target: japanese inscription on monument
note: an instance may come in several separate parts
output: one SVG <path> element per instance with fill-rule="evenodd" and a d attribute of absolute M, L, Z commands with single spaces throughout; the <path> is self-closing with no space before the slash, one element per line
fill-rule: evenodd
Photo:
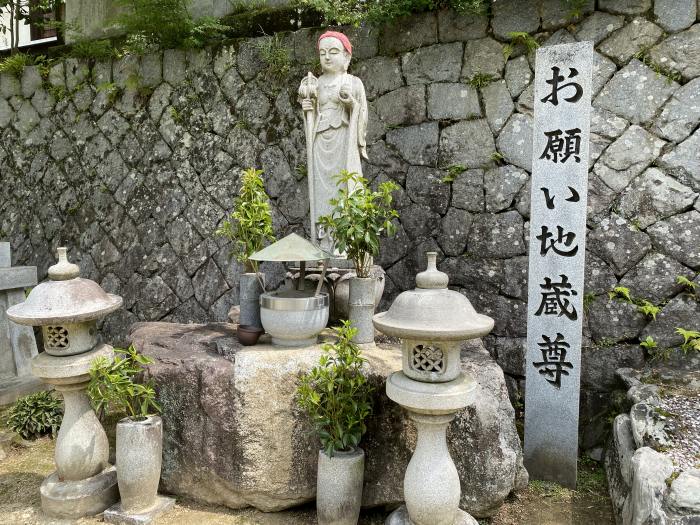
<path fill-rule="evenodd" d="M 578 445 L 578 419 L 585 247 L 588 159 L 591 97 L 592 42 L 552 46 L 539 49 L 536 57 L 532 187 L 529 256 L 528 323 L 526 363 L 525 434 L 525 463 L 531 478 L 555 481 L 569 487 L 575 487 Z"/>

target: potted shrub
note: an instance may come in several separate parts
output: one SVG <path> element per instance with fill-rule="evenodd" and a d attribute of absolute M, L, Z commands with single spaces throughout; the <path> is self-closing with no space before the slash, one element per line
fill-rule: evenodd
<path fill-rule="evenodd" d="M 249 259 L 250 255 L 262 249 L 266 242 L 275 240 L 269 199 L 265 191 L 262 176 L 263 171 L 251 167 L 243 171 L 239 195 L 235 198 L 233 211 L 217 230 L 216 234 L 227 238 L 233 242 L 232 254 L 245 268 L 240 280 L 239 296 L 240 304 L 240 328 L 244 331 L 258 331 L 258 335 L 262 333 L 260 317 L 259 295 L 264 292 L 264 275 L 259 272 L 257 262 Z"/>
<path fill-rule="evenodd" d="M 338 197 L 330 201 L 334 208 L 331 214 L 319 218 L 319 223 L 331 231 L 336 249 L 347 254 L 354 264 L 357 276 L 349 281 L 349 319 L 358 330 L 353 342 L 358 343 L 368 343 L 374 341 L 374 329 L 372 321 L 375 305 L 375 279 L 369 276 L 374 257 L 379 253 L 379 238 L 382 233 L 393 235 L 395 227 L 391 220 L 399 215 L 392 207 L 392 192 L 398 189 L 398 185 L 391 181 L 380 183 L 376 192 L 370 189 L 366 179 L 356 173 L 350 173 L 344 170 L 339 176 L 340 186 Z"/>
<path fill-rule="evenodd" d="M 365 359 L 361 355 L 360 349 L 351 341 L 357 330 L 345 320 L 342 326 L 336 330 L 337 340 L 334 344 L 327 343 L 323 345 L 323 353 L 317 366 L 301 377 L 297 392 L 297 403 L 310 417 L 321 443 L 318 459 L 316 504 L 319 525 L 329 524 L 338 525 L 353 525 L 357 523 L 361 507 L 364 465 L 364 451 L 358 446 L 366 428 L 365 421 L 372 411 L 372 397 L 373 388 L 361 371 Z"/>
<path fill-rule="evenodd" d="M 98 412 L 112 411 L 127 414 L 117 423 L 116 434 L 116 455 L 117 477 L 121 501 L 121 510 L 126 513 L 137 514 L 155 506 L 162 462 L 162 419 L 157 415 L 161 409 L 155 399 L 155 392 L 152 381 L 137 384 L 133 379 L 143 371 L 143 365 L 152 363 L 151 359 L 138 353 L 132 345 L 128 350 L 115 349 L 116 356 L 111 362 L 104 357 L 96 358 L 91 365 L 88 393 Z"/>

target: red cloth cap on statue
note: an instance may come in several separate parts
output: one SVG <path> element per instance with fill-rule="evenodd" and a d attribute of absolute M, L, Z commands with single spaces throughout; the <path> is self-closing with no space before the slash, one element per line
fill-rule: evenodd
<path fill-rule="evenodd" d="M 317 50 L 320 46 L 320 41 L 325 38 L 332 37 L 338 39 L 342 44 L 345 50 L 350 54 L 352 54 L 352 46 L 347 36 L 339 32 L 331 31 L 327 31 L 320 36 L 317 43 Z"/>

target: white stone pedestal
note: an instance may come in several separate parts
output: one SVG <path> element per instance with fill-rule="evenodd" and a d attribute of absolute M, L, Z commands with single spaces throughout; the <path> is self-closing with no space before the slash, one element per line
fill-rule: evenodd
<path fill-rule="evenodd" d="M 404 497 L 406 505 L 398 509 L 387 518 L 386 525 L 471 525 L 477 523 L 470 515 L 459 509 L 460 491 L 460 478 L 447 447 L 446 433 L 448 425 L 459 411 L 468 405 L 476 384 L 471 378 L 463 374 L 453 381 L 441 383 L 425 383 L 410 379 L 402 372 L 395 372 L 387 379 L 386 392 L 389 398 L 406 409 L 416 426 L 417 434 L 416 448 L 407 468 L 404 479 Z"/>
<path fill-rule="evenodd" d="M 56 471 L 44 480 L 40 488 L 43 512 L 52 517 L 73 518 L 99 514 L 119 500 L 116 469 L 108 463 L 109 446 L 106 434 L 91 406 L 86 391 L 89 380 L 89 370 L 93 359 L 102 356 L 113 359 L 113 350 L 111 346 L 103 344 L 86 353 L 60 357 L 43 353 L 31 360 L 33 374 L 53 386 L 64 395 L 65 407 L 64 417 L 56 440 L 55 453 Z"/>
<path fill-rule="evenodd" d="M 152 523 L 158 516 L 172 508 L 175 503 L 175 499 L 165 496 L 157 495 L 155 504 L 150 508 L 144 511 L 137 513 L 133 513 L 125 512 L 121 506 L 121 502 L 117 503 L 105 511 L 103 517 L 106 523 L 111 523 L 117 525 L 146 525 Z"/>

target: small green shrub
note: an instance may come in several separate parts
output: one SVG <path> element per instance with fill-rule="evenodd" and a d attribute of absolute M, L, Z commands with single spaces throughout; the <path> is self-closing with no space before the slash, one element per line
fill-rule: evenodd
<path fill-rule="evenodd" d="M 88 394 L 96 411 L 103 416 L 107 411 L 123 413 L 132 418 L 146 417 L 160 412 L 160 406 L 155 399 L 154 385 L 152 380 L 142 383 L 135 382 L 136 377 L 144 371 L 144 365 L 152 363 L 151 359 L 139 353 L 134 347 L 130 346 L 127 350 L 115 348 L 115 358 L 110 362 L 106 357 L 99 357 L 93 360 L 90 370 L 90 381 L 88 387 Z"/>
<path fill-rule="evenodd" d="M 263 60 L 267 65 L 266 74 L 273 79 L 281 80 L 285 79 L 290 73 L 292 65 L 291 54 L 291 50 L 286 47 L 278 35 L 273 36 L 260 39 L 257 43 L 257 47 Z"/>
<path fill-rule="evenodd" d="M 34 439 L 49 434 L 54 438 L 61 424 L 63 415 L 63 402 L 50 391 L 42 391 L 19 399 L 10 410 L 8 421 L 9 427 L 24 439 Z"/>
<path fill-rule="evenodd" d="M 358 346 L 351 342 L 357 331 L 348 321 L 344 321 L 342 326 L 336 330 L 337 342 L 323 345 L 324 354 L 320 357 L 319 364 L 300 378 L 297 390 L 297 404 L 310 418 L 320 439 L 323 450 L 331 458 L 336 451 L 348 451 L 358 446 L 362 436 L 367 430 L 365 421 L 372 411 L 372 393 L 374 389 L 362 373 L 362 366 L 365 361 Z"/>
<path fill-rule="evenodd" d="M 651 352 L 653 352 L 658 346 L 656 342 L 651 336 L 647 336 L 645 340 L 641 342 L 640 341 L 640 346 Z"/>
<path fill-rule="evenodd" d="M 327 23 L 359 25 L 365 23 L 383 24 L 411 14 L 449 7 L 460 13 L 467 14 L 484 14 L 488 9 L 488 2 L 484 0 L 385 0 L 377 1 L 337 0 L 298 0 L 301 6 L 313 9 L 321 13 Z"/>
<path fill-rule="evenodd" d="M 452 182 L 462 173 L 468 169 L 466 166 L 460 165 L 452 165 L 447 168 L 447 175 L 442 178 L 440 182 L 448 184 Z"/>
<path fill-rule="evenodd" d="M 628 302 L 632 303 L 632 299 L 631 297 L 629 288 L 621 286 L 617 286 L 607 293 L 610 299 L 622 299 Z"/>
<path fill-rule="evenodd" d="M 677 326 L 675 332 L 683 337 L 684 341 L 681 346 L 681 350 L 686 354 L 692 350 L 693 351 L 700 352 L 700 332 L 695 330 L 688 330 L 678 327 Z"/>
<path fill-rule="evenodd" d="M 692 281 L 684 276 L 676 276 L 676 283 L 681 285 L 685 288 L 687 292 L 691 294 L 695 294 L 698 284 Z"/>
<path fill-rule="evenodd" d="M 262 175 L 263 171 L 250 167 L 242 173 L 242 185 L 238 195 L 234 201 L 234 209 L 229 218 L 223 221 L 222 225 L 214 234 L 228 238 L 234 243 L 231 253 L 238 261 L 246 264 L 249 270 L 257 271 L 256 262 L 249 259 L 252 254 L 263 248 L 266 242 L 271 242 L 275 240 L 269 198 L 265 191 Z"/>
<path fill-rule="evenodd" d="M 9 73 L 19 78 L 22 74 L 25 67 L 29 66 L 34 64 L 34 57 L 25 53 L 18 52 L 0 60 L 0 73 Z"/>
<path fill-rule="evenodd" d="M 343 170 L 337 177 L 340 189 L 336 198 L 329 200 L 333 208 L 331 214 L 319 217 L 318 222 L 331 232 L 337 248 L 341 252 L 346 252 L 348 259 L 353 261 L 358 278 L 369 277 L 371 258 L 379 254 L 379 239 L 382 234 L 393 235 L 396 227 L 391 221 L 399 215 L 391 206 L 393 198 L 391 193 L 400 187 L 392 181 L 380 183 L 376 192 L 371 190 L 366 179 L 360 175 Z"/>
<path fill-rule="evenodd" d="M 73 43 L 69 52 L 69 56 L 76 58 L 88 60 L 106 61 L 116 57 L 117 53 L 109 40 L 100 40 L 80 39 Z"/>
<path fill-rule="evenodd" d="M 529 55 L 535 51 L 539 47 L 539 43 L 527 32 L 511 32 L 507 34 L 511 42 L 503 46 L 503 55 L 507 61 L 518 46 L 522 46 L 527 54 Z"/>
<path fill-rule="evenodd" d="M 488 85 L 494 81 L 495 77 L 490 74 L 481 73 L 477 73 L 472 77 L 466 83 L 477 89 L 482 88 Z"/>
<path fill-rule="evenodd" d="M 653 318 L 651 319 L 656 320 L 656 315 L 661 311 L 660 307 L 655 305 L 649 301 L 641 299 L 643 300 L 639 300 L 637 310 L 641 313 L 647 316 Z"/>

